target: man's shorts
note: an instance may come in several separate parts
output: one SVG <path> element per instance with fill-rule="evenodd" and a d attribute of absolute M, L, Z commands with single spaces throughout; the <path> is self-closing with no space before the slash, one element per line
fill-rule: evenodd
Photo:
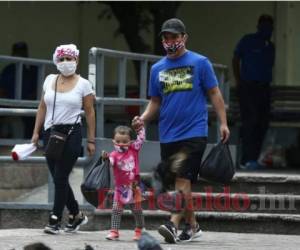
<path fill-rule="evenodd" d="M 161 154 L 161 158 L 163 162 L 169 162 L 173 155 L 181 152 L 185 154 L 187 158 L 182 162 L 182 166 L 177 174 L 177 178 L 178 177 L 191 180 L 192 183 L 196 181 L 199 173 L 202 157 L 206 147 L 207 141 L 207 137 L 195 137 L 175 142 L 167 143 L 161 143 L 160 146 Z"/>

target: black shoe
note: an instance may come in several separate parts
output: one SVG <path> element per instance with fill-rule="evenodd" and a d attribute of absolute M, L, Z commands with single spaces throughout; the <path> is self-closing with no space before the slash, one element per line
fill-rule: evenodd
<path fill-rule="evenodd" d="M 80 226 L 86 224 L 88 221 L 88 217 L 81 212 L 79 212 L 76 216 L 73 215 L 69 215 L 69 217 L 68 224 L 65 226 L 64 231 L 70 233 L 77 232 L 79 230 Z"/>
<path fill-rule="evenodd" d="M 173 222 L 172 223 L 171 221 L 164 225 L 162 225 L 158 228 L 158 232 L 164 237 L 166 242 L 169 243 L 173 243 L 173 244 L 177 242 L 178 240 L 177 234 L 177 230 Z"/>
<path fill-rule="evenodd" d="M 50 214 L 49 219 L 49 223 L 45 226 L 44 231 L 45 233 L 50 234 L 58 234 L 60 231 L 61 225 L 59 220 L 57 216 L 53 214 Z"/>
<path fill-rule="evenodd" d="M 196 238 L 200 237 L 202 234 L 202 232 L 198 223 L 197 222 L 196 231 L 193 231 L 193 230 L 190 224 L 186 223 L 184 228 L 180 235 L 178 237 L 181 242 L 187 242 L 191 241 Z"/>

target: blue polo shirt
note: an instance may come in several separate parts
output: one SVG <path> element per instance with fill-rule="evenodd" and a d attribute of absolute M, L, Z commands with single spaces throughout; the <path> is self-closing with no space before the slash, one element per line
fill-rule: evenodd
<path fill-rule="evenodd" d="M 270 41 L 265 40 L 256 33 L 246 35 L 240 40 L 235 49 L 234 54 L 241 59 L 241 79 L 247 81 L 257 81 L 266 83 L 270 83 L 272 80 L 272 69 L 274 64 L 275 54 L 274 44 Z"/>
<path fill-rule="evenodd" d="M 149 90 L 149 96 L 161 97 L 161 102 L 159 120 L 159 137 L 161 143 L 166 143 L 178 141 L 194 137 L 207 136 L 208 132 L 206 98 L 206 93 L 208 89 L 216 87 L 218 84 L 212 65 L 206 57 L 191 51 L 188 51 L 180 57 L 175 59 L 170 59 L 165 57 L 152 66 L 150 75 Z"/>

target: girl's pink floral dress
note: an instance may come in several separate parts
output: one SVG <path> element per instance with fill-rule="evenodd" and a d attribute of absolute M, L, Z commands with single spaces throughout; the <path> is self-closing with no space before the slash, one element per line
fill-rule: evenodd
<path fill-rule="evenodd" d="M 110 162 L 113 168 L 114 179 L 115 185 L 114 195 L 114 199 L 124 204 L 131 203 L 135 203 L 141 201 L 140 192 L 138 185 L 140 181 L 140 177 L 139 158 L 138 154 L 145 140 L 145 129 L 143 128 L 139 130 L 137 135 L 137 139 L 130 145 L 127 151 L 122 153 L 117 151 L 112 151 L 109 155 Z"/>

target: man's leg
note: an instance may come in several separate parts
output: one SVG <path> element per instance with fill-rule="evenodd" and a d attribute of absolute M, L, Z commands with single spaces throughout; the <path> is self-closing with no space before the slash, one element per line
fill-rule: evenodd
<path fill-rule="evenodd" d="M 188 179 L 180 178 L 176 178 L 175 185 L 175 191 L 181 191 L 183 195 L 185 207 L 183 211 L 179 213 L 173 213 L 172 212 L 170 221 L 174 223 L 175 227 L 178 228 L 181 220 L 184 216 L 186 222 L 191 223 L 193 226 L 196 222 L 195 217 L 193 209 L 193 203 L 191 195 L 191 181 Z"/>
<path fill-rule="evenodd" d="M 265 136 L 269 127 L 270 116 L 271 102 L 270 104 L 271 99 L 270 92 L 270 86 L 268 85 L 263 85 L 265 86 L 261 86 L 261 88 L 259 92 L 258 93 L 259 106 L 257 107 L 259 116 L 259 124 L 257 127 L 258 138 L 257 143 L 257 152 L 258 158 L 261 151 Z"/>
<path fill-rule="evenodd" d="M 258 121 L 259 120 L 257 106 L 258 100 L 256 100 L 257 96 L 256 91 L 257 93 L 257 89 L 255 83 L 243 82 L 240 88 L 240 100 L 241 126 L 242 150 L 242 157 L 241 164 L 245 164 L 248 162 L 257 160 L 257 145 L 258 135 L 257 131 Z"/>
<path fill-rule="evenodd" d="M 178 194 L 182 193 L 184 197 L 184 207 L 183 211 L 176 213 L 172 213 L 170 221 L 165 225 L 161 225 L 159 229 L 159 233 L 163 236 L 167 242 L 171 243 L 175 243 L 178 241 L 177 232 L 180 222 L 183 217 L 185 218 L 185 222 L 192 227 L 196 227 L 196 231 L 200 230 L 195 218 L 193 207 L 193 202 L 191 194 L 191 185 L 192 181 L 196 181 L 199 171 L 202 156 L 206 147 L 207 137 L 195 137 L 176 143 L 176 151 L 173 150 L 172 154 L 169 158 L 171 162 L 171 170 L 176 169 L 177 176 L 175 180 L 175 190 Z M 191 240 L 195 234 L 193 232 L 189 234 Z M 160 147 L 164 149 L 164 147 Z"/>

